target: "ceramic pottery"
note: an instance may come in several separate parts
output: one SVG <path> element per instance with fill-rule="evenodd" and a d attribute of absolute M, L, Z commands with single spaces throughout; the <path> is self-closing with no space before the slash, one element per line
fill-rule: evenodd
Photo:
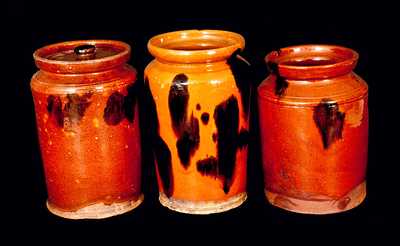
<path fill-rule="evenodd" d="M 160 194 L 159 198 L 162 205 L 179 212 L 194 214 L 207 214 L 221 212 L 237 207 L 246 200 L 246 167 L 249 123 L 248 123 L 250 83 L 245 77 L 250 65 L 239 54 L 245 44 L 244 38 L 240 35 L 232 32 L 212 30 L 189 30 L 162 34 L 154 37 L 148 43 L 148 49 L 155 58 L 145 69 L 145 94 L 148 119 L 148 126 L 151 130 L 151 134 Z"/>
<path fill-rule="evenodd" d="M 103 40 L 88 40 L 67 42 L 50 45 L 37 50 L 33 56 L 39 71 L 32 77 L 31 84 L 35 107 L 39 139 L 47 186 L 48 196 L 47 207 L 53 214 L 70 219 L 93 219 L 109 217 L 132 210 L 140 204 L 143 198 L 141 194 L 141 152 L 137 105 L 138 83 L 135 83 L 136 71 L 126 63 L 130 56 L 130 46 L 122 42 Z"/>
<path fill-rule="evenodd" d="M 353 70 L 359 57 L 355 51 L 342 47 L 326 45 L 303 45 L 280 49 L 272 52 L 266 56 L 266 61 L 271 73 L 258 88 L 259 115 L 265 183 L 265 195 L 270 203 L 281 208 L 299 213 L 320 214 L 336 213 L 348 210 L 360 204 L 366 196 L 366 184 L 365 179 L 367 159 L 368 135 L 368 110 L 367 85 Z"/>

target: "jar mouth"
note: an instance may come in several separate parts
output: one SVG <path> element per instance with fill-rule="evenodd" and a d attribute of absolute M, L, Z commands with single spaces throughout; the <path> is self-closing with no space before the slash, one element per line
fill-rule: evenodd
<path fill-rule="evenodd" d="M 63 73 L 70 74 L 83 73 L 98 72 L 111 69 L 126 63 L 130 59 L 131 50 L 130 46 L 126 43 L 120 41 L 108 40 L 77 40 L 75 41 L 69 41 L 48 45 L 38 49 L 33 54 L 34 59 L 38 68 L 47 71 L 55 73 Z M 83 46 L 90 46 L 100 51 L 102 51 L 93 56 L 85 57 L 82 59 L 75 59 L 74 54 L 74 49 Z"/>
<path fill-rule="evenodd" d="M 359 57 L 358 53 L 351 49 L 345 47 L 332 45 L 325 45 L 314 44 L 310 45 L 300 45 L 283 48 L 278 51 L 274 51 L 268 54 L 265 58 L 267 64 L 277 64 L 278 71 L 280 76 L 290 79 L 313 79 L 334 77 L 350 73 L 355 67 Z"/>
<path fill-rule="evenodd" d="M 152 37 L 149 41 L 147 46 L 150 53 L 157 59 L 163 61 L 177 63 L 200 63 L 220 61 L 227 59 L 238 49 L 243 49 L 245 45 L 245 41 L 242 35 L 233 32 L 217 30 L 184 30 L 182 31 L 169 32 Z"/>

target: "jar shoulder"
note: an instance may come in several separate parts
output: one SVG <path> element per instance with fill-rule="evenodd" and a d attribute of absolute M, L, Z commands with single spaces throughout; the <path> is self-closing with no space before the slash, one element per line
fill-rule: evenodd
<path fill-rule="evenodd" d="M 187 83 L 192 85 L 195 84 L 206 84 L 221 85 L 227 83 L 231 83 L 234 79 L 233 74 L 229 66 L 226 62 L 217 63 L 211 64 L 165 64 L 154 60 L 149 63 L 145 69 L 144 73 L 145 79 L 149 80 L 153 84 L 158 84 L 161 86 L 170 84 L 176 76 L 184 75 L 187 79 Z"/>
<path fill-rule="evenodd" d="M 137 73 L 135 69 L 127 64 L 117 69 L 93 73 L 75 74 L 59 74 L 51 73 L 40 70 L 33 75 L 30 83 L 32 90 L 43 92 L 61 93 L 62 94 L 72 90 L 76 91 L 101 90 L 118 87 L 136 81 Z"/>
<path fill-rule="evenodd" d="M 368 92 L 368 84 L 359 76 L 353 72 L 342 76 L 332 78 L 313 80 L 280 80 L 274 75 L 269 76 L 258 86 L 258 96 L 263 99 L 273 101 L 277 103 L 301 105 L 308 105 L 313 106 L 320 103 L 321 100 L 329 99 L 336 102 L 343 103 L 353 101 L 365 97 Z M 283 87 L 280 95 L 276 93 L 279 86 Z"/>

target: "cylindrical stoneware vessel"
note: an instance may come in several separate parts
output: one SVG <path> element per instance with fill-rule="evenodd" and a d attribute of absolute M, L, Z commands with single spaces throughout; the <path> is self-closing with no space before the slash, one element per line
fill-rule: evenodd
<path fill-rule="evenodd" d="M 33 55 L 37 66 L 40 70 L 32 77 L 31 84 L 36 114 L 38 132 L 47 186 L 48 196 L 47 207 L 52 213 L 65 218 L 76 219 L 89 218 L 93 219 L 109 217 L 129 211 L 139 205 L 143 198 L 141 194 L 141 167 L 140 136 L 138 119 L 136 71 L 126 63 L 130 56 L 130 46 L 122 42 L 105 40 L 88 40 L 67 42 L 50 45 L 37 50 Z"/>
<path fill-rule="evenodd" d="M 190 30 L 167 33 L 153 37 L 148 43 L 148 49 L 155 58 L 145 69 L 145 86 L 148 115 L 152 116 L 149 127 L 153 129 L 152 137 L 160 194 L 159 198 L 162 205 L 179 212 L 195 214 L 205 214 L 221 212 L 237 207 L 246 200 L 246 171 L 250 82 L 245 80 L 248 64 L 239 54 L 245 43 L 243 36 L 232 32 L 212 30 Z"/>
<path fill-rule="evenodd" d="M 359 56 L 355 51 L 342 47 L 326 45 L 304 45 L 285 48 L 272 52 L 265 57 L 272 74 L 258 87 L 259 114 L 265 184 L 265 195 L 270 203 L 281 208 L 299 213 L 324 214 L 346 211 L 359 205 L 366 196 L 366 185 L 365 180 L 368 145 L 368 111 L 367 84 L 353 72 Z"/>

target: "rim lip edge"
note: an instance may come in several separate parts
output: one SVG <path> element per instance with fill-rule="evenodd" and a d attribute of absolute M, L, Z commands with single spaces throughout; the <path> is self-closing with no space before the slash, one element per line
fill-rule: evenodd
<path fill-rule="evenodd" d="M 222 30 L 206 29 L 203 30 L 193 29 L 183 30 L 170 32 L 159 34 L 150 38 L 147 44 L 147 47 L 152 56 L 159 59 L 172 62 L 183 63 L 187 63 L 191 62 L 196 63 L 221 60 L 230 56 L 226 54 L 231 54 L 238 49 L 243 50 L 245 46 L 245 39 L 241 34 L 234 32 Z M 222 40 L 227 39 L 233 40 L 233 43 L 228 45 L 216 48 L 196 50 L 181 50 L 162 47 L 159 43 L 161 39 L 173 36 L 177 36 L 169 39 L 174 40 L 182 40 L 182 36 L 195 37 L 216 36 Z"/>
<path fill-rule="evenodd" d="M 102 68 L 101 64 L 107 64 L 108 62 L 121 60 L 116 64 L 120 64 L 128 61 L 131 55 L 131 46 L 124 42 L 115 40 L 97 39 L 91 39 L 89 40 L 78 40 L 61 42 L 48 45 L 42 47 L 38 49 L 33 53 L 33 57 L 36 65 L 39 69 L 42 69 L 47 71 L 51 71 L 54 69 L 46 69 L 46 66 L 55 66 L 59 68 L 71 66 L 73 67 L 86 66 L 92 67 L 91 66 L 99 65 Z M 54 60 L 46 58 L 45 55 L 49 55 L 51 53 L 50 50 L 55 49 L 62 46 L 69 47 L 73 47 L 79 45 L 86 45 L 84 44 L 105 46 L 122 48 L 121 52 L 110 56 L 96 59 L 77 61 L 66 61 Z M 97 71 L 89 68 L 84 70 L 93 71 Z M 110 67 L 106 65 L 107 68 L 111 68 L 118 65 L 110 66 Z M 60 69 L 63 71 L 68 69 Z M 73 71 L 70 73 L 74 73 Z M 102 69 L 98 70 L 101 71 Z"/>
<path fill-rule="evenodd" d="M 279 59 L 285 56 L 290 56 L 290 54 L 286 54 L 282 55 L 278 54 L 278 51 L 272 51 L 267 54 L 264 59 L 267 64 L 270 62 L 276 62 L 278 65 L 279 73 L 283 70 L 290 71 L 287 73 L 294 72 L 298 72 L 316 70 L 322 71 L 323 70 L 329 71 L 340 67 L 344 68 L 347 67 L 349 71 L 355 67 L 359 58 L 359 53 L 352 49 L 342 46 L 337 45 L 321 44 L 307 44 L 305 45 L 300 45 L 290 46 L 280 49 L 280 51 L 285 51 L 294 52 L 300 54 L 304 53 L 309 55 L 304 56 L 308 58 L 312 58 L 319 53 L 326 54 L 330 52 L 333 53 L 334 49 L 342 51 L 348 54 L 350 56 L 342 58 L 337 62 L 331 64 L 319 65 L 306 66 L 296 65 L 289 65 L 280 63 Z M 285 77 L 285 72 L 283 72 L 282 76 Z M 299 51 L 292 51 L 296 49 L 299 49 Z M 310 51 L 305 51 L 305 49 L 310 49 Z M 316 48 L 321 48 L 321 51 L 320 51 Z"/>

